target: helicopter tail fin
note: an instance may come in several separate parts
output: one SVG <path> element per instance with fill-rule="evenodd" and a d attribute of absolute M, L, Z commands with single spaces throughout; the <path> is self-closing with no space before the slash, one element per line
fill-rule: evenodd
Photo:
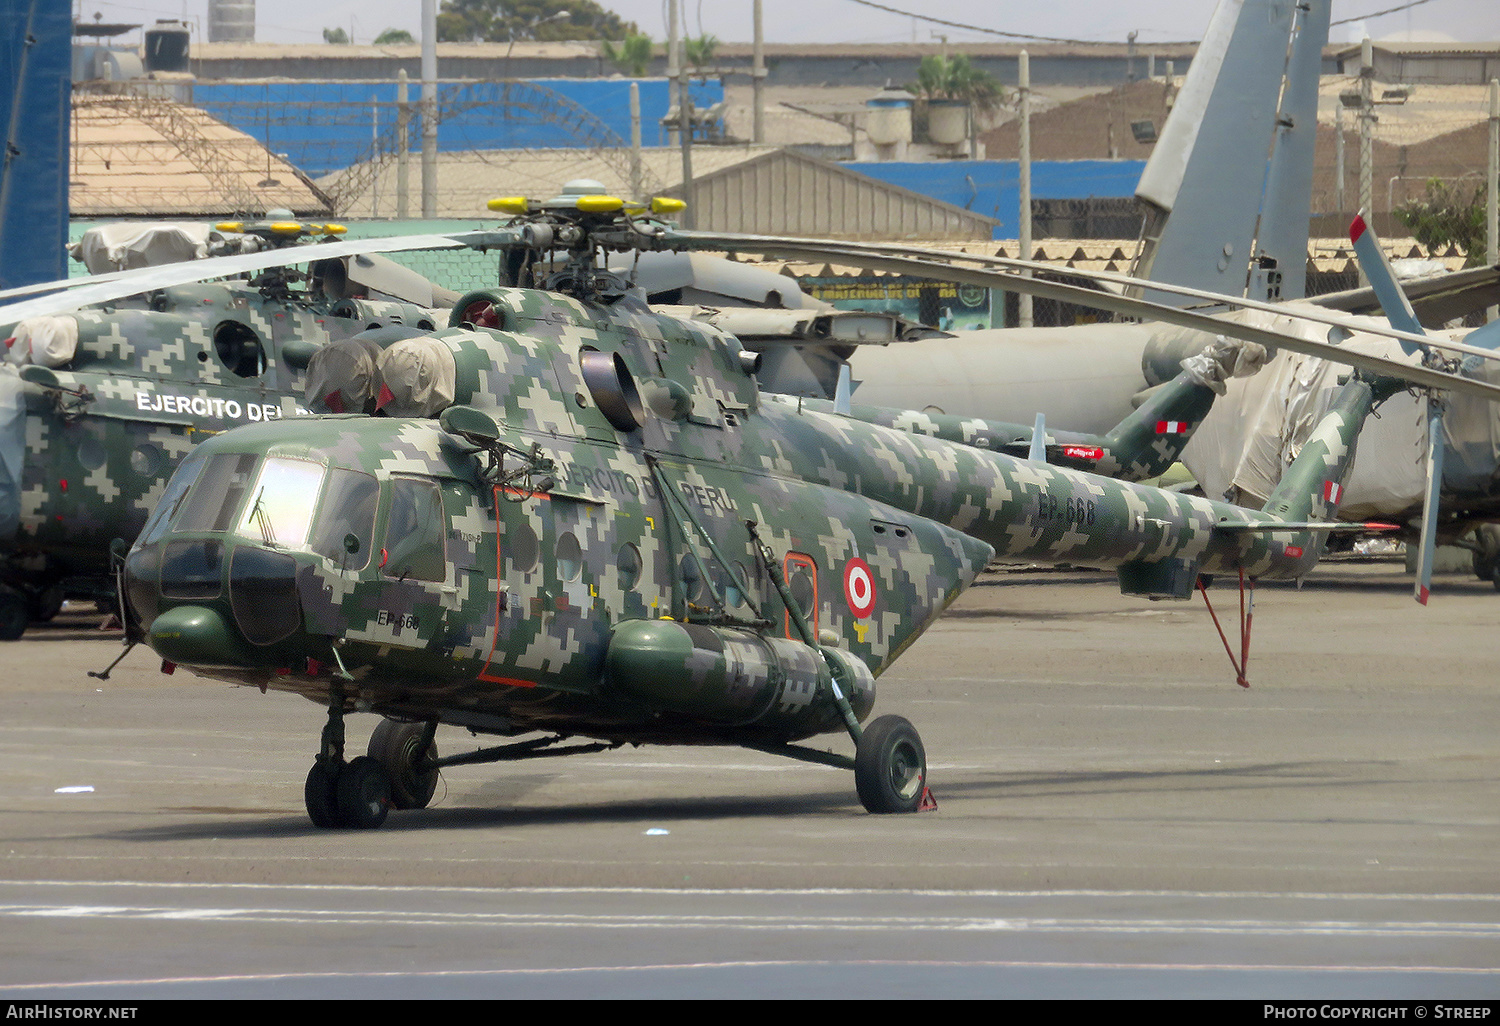
<path fill-rule="evenodd" d="M 1304 444 L 1298 456 L 1283 474 L 1279 483 L 1264 506 L 1263 511 L 1286 521 L 1333 521 L 1344 497 L 1345 481 L 1353 464 L 1358 436 L 1366 418 L 1377 399 L 1384 398 L 1400 383 L 1379 379 L 1372 383 L 1356 373 L 1348 379 L 1336 395 L 1332 405 Z"/>

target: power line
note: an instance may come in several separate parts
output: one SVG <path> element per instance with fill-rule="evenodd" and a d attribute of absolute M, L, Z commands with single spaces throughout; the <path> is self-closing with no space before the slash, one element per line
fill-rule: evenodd
<path fill-rule="evenodd" d="M 1330 25 L 1342 25 L 1401 11 L 1430 2 L 1432 0 L 1411 0 L 1398 6 L 1353 17 L 1331 22 Z"/>
<path fill-rule="evenodd" d="M 853 0 L 851 1 L 871 8 L 949 27 L 1009 38 L 1079 45 L 1096 45 L 1101 41 L 1054 37 L 1010 32 L 950 21 L 914 12 L 899 9 L 869 0 Z M 1177 44 L 1152 41 L 1156 45 L 1175 45 Z M 1184 43 L 1192 43 L 1197 41 L 1178 41 Z"/>

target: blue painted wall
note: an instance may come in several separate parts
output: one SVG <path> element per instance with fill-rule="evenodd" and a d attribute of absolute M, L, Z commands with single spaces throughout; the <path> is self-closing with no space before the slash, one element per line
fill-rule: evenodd
<path fill-rule="evenodd" d="M 371 147 L 373 122 L 384 132 L 395 124 L 396 82 L 324 82 L 195 84 L 192 102 L 261 142 L 314 178 L 339 170 L 367 156 Z M 587 140 L 602 133 L 612 146 L 630 145 L 629 79 L 547 79 L 533 83 L 563 96 L 589 117 L 587 130 L 572 131 L 546 110 L 500 106 L 503 84 L 479 83 L 459 89 L 455 104 L 446 106 L 439 131 L 439 149 L 446 151 L 475 149 L 570 148 L 591 145 Z M 664 79 L 636 79 L 640 88 L 643 145 L 665 145 L 667 135 L 659 123 L 671 107 L 671 83 Z M 722 84 L 712 81 L 691 85 L 695 109 L 706 109 L 723 101 Z M 441 83 L 438 101 L 443 105 L 458 87 Z M 413 121 L 410 147 L 420 149 L 420 130 Z M 420 83 L 409 84 L 409 98 L 414 104 L 420 94 Z"/>
<path fill-rule="evenodd" d="M 71 5 L 55 0 L 0 0 L 0 128 L 5 136 L 0 168 L 0 287 L 8 288 L 67 277 L 68 187 L 68 133 L 70 118 L 71 40 L 72 30 Z"/>
<path fill-rule="evenodd" d="M 1018 237 L 1019 196 L 1019 165 L 1017 161 L 943 161 L 939 162 L 851 162 L 842 166 L 869 176 L 1001 221 L 993 236 L 999 240 Z M 1034 199 L 1084 199 L 1092 197 L 1132 197 L 1146 162 L 1139 160 L 1079 160 L 1075 161 L 1032 161 L 1032 195 Z"/>

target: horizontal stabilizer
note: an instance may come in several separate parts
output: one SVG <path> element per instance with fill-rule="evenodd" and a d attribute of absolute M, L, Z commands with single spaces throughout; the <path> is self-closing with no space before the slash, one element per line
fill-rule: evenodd
<path fill-rule="evenodd" d="M 1399 530 L 1399 525 L 1378 522 L 1246 521 L 1222 520 L 1213 525 L 1215 530 L 1246 532 L 1278 533 L 1291 532 L 1362 533 Z"/>

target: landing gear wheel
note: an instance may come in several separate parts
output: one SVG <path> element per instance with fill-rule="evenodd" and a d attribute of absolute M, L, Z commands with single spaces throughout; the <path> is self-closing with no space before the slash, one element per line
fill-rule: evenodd
<path fill-rule="evenodd" d="M 383 718 L 372 734 L 367 751 L 369 756 L 385 767 L 390 779 L 392 805 L 397 809 L 419 809 L 427 807 L 435 792 L 439 775 L 437 767 L 417 768 L 422 764 L 438 757 L 436 744 L 428 742 L 425 751 L 420 750 L 428 737 L 429 725 L 421 723 L 405 723 Z"/>
<path fill-rule="evenodd" d="M 1473 540 L 1476 546 L 1472 553 L 1472 567 L 1477 579 L 1484 581 L 1493 581 L 1497 562 L 1500 562 L 1500 525 L 1484 524 L 1475 529 Z"/>
<path fill-rule="evenodd" d="M 925 750 L 916 729 L 903 717 L 882 715 L 865 728 L 856 752 L 855 775 L 857 793 L 866 810 L 872 813 L 902 813 L 917 811 L 922 800 L 926 778 Z"/>
<path fill-rule="evenodd" d="M 29 605 L 23 593 L 7 586 L 0 585 L 0 641 L 18 640 L 24 633 L 30 621 Z"/>
<path fill-rule="evenodd" d="M 349 762 L 338 775 L 336 787 L 336 803 L 339 825 L 356 829 L 375 829 L 385 822 L 391 803 L 391 783 L 389 774 L 379 762 L 364 755 Z"/>
<path fill-rule="evenodd" d="M 337 787 L 340 767 L 332 762 L 319 760 L 312 767 L 307 777 L 304 792 L 306 808 L 311 822 L 317 827 L 325 829 L 333 828 L 340 825 L 337 806 Z"/>
<path fill-rule="evenodd" d="M 34 593 L 29 597 L 28 608 L 31 619 L 38 622 L 49 622 L 59 613 L 65 601 L 66 594 L 62 584 L 57 584 Z"/>

